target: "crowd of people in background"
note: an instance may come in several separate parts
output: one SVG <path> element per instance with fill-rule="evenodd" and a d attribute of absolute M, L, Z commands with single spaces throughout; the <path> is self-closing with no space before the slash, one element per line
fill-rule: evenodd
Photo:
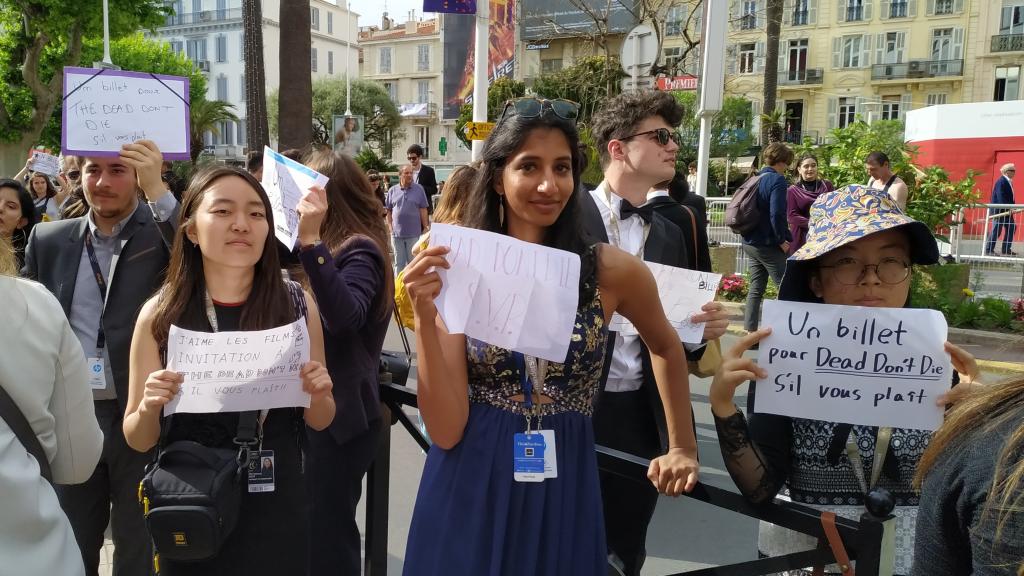
<path fill-rule="evenodd" d="M 62 157 L 56 179 L 26 169 L 0 184 L 0 335 L 9 359 L 0 365 L 0 384 L 27 415 L 43 458 L 24 471 L 26 447 L 0 442 L 0 561 L 18 559 L 30 574 L 97 575 L 106 527 L 112 527 L 115 574 L 360 574 L 362 544 L 355 516 L 363 482 L 385 425 L 378 388 L 382 347 L 393 315 L 415 333 L 418 406 L 430 446 L 410 526 L 404 572 L 409 575 L 640 574 L 659 494 L 676 496 L 693 490 L 701 472 L 688 376 L 714 377 L 709 398 L 726 468 L 742 494 L 755 504 L 780 497 L 856 520 L 876 488 L 889 491 L 896 520 L 895 574 L 1016 574 L 1024 568 L 1024 381 L 982 385 L 974 356 L 947 342 L 956 375 L 938 404 L 950 409 L 939 433 L 755 414 L 756 386 L 751 386 L 744 414 L 733 399 L 738 385 L 766 374 L 748 354 L 774 327 L 760 325 L 760 307 L 770 277 L 785 301 L 885 308 L 907 307 L 912 267 L 939 260 L 932 232 L 905 214 L 909 190 L 881 151 L 866 156 L 867 186 L 824 180 L 817 159 L 773 142 L 762 150 L 762 167 L 752 182 L 761 220 L 741 241 L 750 266 L 744 337 L 731 350 L 720 349 L 730 319 L 721 303 L 707 301 L 693 321 L 706 325 L 699 344 L 683 344 L 665 315 L 648 262 L 710 273 L 707 205 L 695 192 L 697 164 L 678 171 L 676 129 L 685 111 L 669 93 L 648 91 L 616 95 L 594 114 L 591 129 L 603 178 L 593 187 L 580 179 L 590 152 L 577 133 L 578 104 L 525 96 L 505 102 L 479 162 L 457 168 L 440 185 L 418 144 L 410 147 L 393 186 L 382 172 L 362 170 L 348 155 L 314 147 L 281 153 L 330 178 L 301 198 L 295 246 L 276 240 L 271 202 L 261 183 L 264 157 L 253 152 L 243 168 L 213 165 L 182 179 L 151 140 L 128 144 L 114 157 Z M 449 250 L 429 244 L 431 223 L 455 224 L 571 252 L 582 262 L 573 334 L 565 363 L 550 362 L 446 330 L 436 305 Z M 310 359 L 300 373 L 309 408 L 162 416 L 162 408 L 180 392 L 182 376 L 165 368 L 170 326 L 206 332 L 266 330 L 304 319 L 310 338 Z M 258 430 L 260 467 L 273 473 L 273 491 L 242 490 L 239 521 L 209 556 L 191 561 L 159 558 L 163 542 L 153 535 L 139 485 L 156 455 L 175 442 L 230 452 L 249 425 Z M 557 454 L 557 474 L 540 482 L 517 482 L 513 453 L 534 418 Z M 650 462 L 647 485 L 598 470 L 595 443 L 639 456 Z M 765 524 L 757 541 L 760 553 L 773 556 L 817 545 Z M 1012 255 L 1012 214 L 994 227 L 986 249 Z M 1012 203 L 1013 165 L 1005 165 L 992 202 Z M 635 336 L 608 331 L 615 312 L 637 327 Z M 881 474 L 864 476 L 877 458 Z"/>

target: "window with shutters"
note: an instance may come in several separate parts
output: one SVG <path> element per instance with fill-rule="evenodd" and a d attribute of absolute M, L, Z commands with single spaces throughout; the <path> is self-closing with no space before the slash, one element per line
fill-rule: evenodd
<path fill-rule="evenodd" d="M 993 101 L 1006 101 L 1019 99 L 1020 95 L 1020 66 L 1000 66 L 995 68 L 995 89 Z"/>
<path fill-rule="evenodd" d="M 964 29 L 957 26 L 957 28 L 945 28 L 933 30 L 931 46 L 931 61 L 929 65 L 929 73 L 936 76 L 962 75 L 963 69 L 962 63 L 963 51 Z"/>
<path fill-rule="evenodd" d="M 237 142 L 240 146 L 244 146 L 247 144 L 246 125 L 246 119 L 241 119 L 236 123 L 237 131 Z"/>
<path fill-rule="evenodd" d="M 884 19 L 895 19 L 911 17 L 915 16 L 916 0 L 881 0 L 881 17 Z"/>
<path fill-rule="evenodd" d="M 180 41 L 172 41 L 168 44 L 170 44 L 171 51 L 180 56 L 184 49 L 184 44 Z"/>
<path fill-rule="evenodd" d="M 319 8 L 311 7 L 310 10 L 310 21 L 311 29 L 319 31 L 320 29 L 320 13 Z"/>
<path fill-rule="evenodd" d="M 316 48 L 311 48 L 311 60 L 310 64 L 312 72 L 317 72 L 318 69 L 317 64 L 318 56 Z"/>
<path fill-rule="evenodd" d="M 328 74 L 333 76 L 334 72 L 334 60 L 333 51 L 328 51 Z"/>
<path fill-rule="evenodd" d="M 906 55 L 907 33 L 903 31 L 889 32 L 879 34 L 876 43 L 876 49 L 875 64 L 903 64 L 906 60 Z"/>
<path fill-rule="evenodd" d="M 196 14 L 202 12 L 202 0 L 192 0 L 192 12 Z"/>
<path fill-rule="evenodd" d="M 934 15 L 946 15 L 953 14 L 955 10 L 955 5 L 954 0 L 934 0 Z"/>
<path fill-rule="evenodd" d="M 381 47 L 379 50 L 378 73 L 388 74 L 391 73 L 391 47 Z"/>
<path fill-rule="evenodd" d="M 744 43 L 739 45 L 738 65 L 740 74 L 753 74 L 755 71 L 756 43 Z"/>
<path fill-rule="evenodd" d="M 839 44 L 838 61 L 838 68 L 859 68 L 866 65 L 864 53 L 867 49 L 865 46 L 865 37 L 862 35 L 848 35 L 837 39 Z M 834 64 L 836 59 L 834 56 Z"/>
<path fill-rule="evenodd" d="M 389 96 L 389 99 L 393 102 L 397 103 L 397 82 L 391 81 L 382 83 Z"/>
<path fill-rule="evenodd" d="M 430 80 L 417 80 L 417 103 L 429 103 L 430 89 Z"/>
<path fill-rule="evenodd" d="M 947 93 L 934 93 L 927 95 L 927 106 L 942 105 L 947 103 Z"/>
<path fill-rule="evenodd" d="M 229 121 L 224 121 L 221 123 L 220 130 L 223 144 L 228 145 L 233 145 L 234 141 L 234 129 L 233 122 Z"/>
<path fill-rule="evenodd" d="M 681 36 L 685 27 L 686 15 L 686 6 L 682 5 L 672 5 L 669 9 L 666 15 L 665 24 L 665 36 Z"/>
<path fill-rule="evenodd" d="M 900 108 L 901 98 L 899 95 L 883 95 L 881 98 L 881 120 L 898 120 L 901 116 Z"/>
<path fill-rule="evenodd" d="M 842 97 L 838 99 L 838 107 L 836 124 L 838 128 L 843 128 L 855 122 L 857 114 L 857 102 L 856 98 L 850 97 Z"/>
<path fill-rule="evenodd" d="M 814 23 L 812 15 L 813 15 L 814 5 L 815 0 L 793 0 L 790 23 L 791 26 L 800 26 L 809 25 Z"/>
<path fill-rule="evenodd" d="M 743 0 L 741 13 L 739 21 L 739 28 L 742 30 L 753 30 L 758 28 L 758 0 Z"/>
<path fill-rule="evenodd" d="M 227 61 L 227 37 L 224 35 L 218 35 L 216 38 L 216 61 L 219 63 L 223 63 Z"/>
<path fill-rule="evenodd" d="M 240 77 L 239 87 L 240 101 L 243 102 L 246 100 L 247 91 L 246 86 L 246 81 L 245 76 L 243 73 Z"/>
<path fill-rule="evenodd" d="M 217 77 L 216 88 L 216 96 L 217 100 L 226 101 L 228 100 L 228 80 L 225 75 L 221 75 Z"/>
<path fill-rule="evenodd" d="M 204 61 L 208 60 L 207 55 L 207 42 L 206 38 L 202 38 L 198 39 L 189 39 L 186 43 L 186 56 L 194 62 Z"/>
<path fill-rule="evenodd" d="M 663 60 L 664 64 L 669 70 L 671 75 L 678 72 L 678 68 L 682 59 L 683 49 L 682 47 L 671 47 L 663 49 Z"/>
<path fill-rule="evenodd" d="M 865 14 L 864 5 L 865 1 L 872 1 L 870 0 L 845 0 L 846 5 L 845 8 L 845 21 L 849 22 L 854 21 L 860 21 L 865 20 Z"/>
<path fill-rule="evenodd" d="M 327 12 L 327 31 L 328 35 L 333 34 L 333 12 Z"/>
<path fill-rule="evenodd" d="M 417 71 L 424 72 L 430 70 L 430 46 L 427 44 L 421 44 L 417 46 Z"/>

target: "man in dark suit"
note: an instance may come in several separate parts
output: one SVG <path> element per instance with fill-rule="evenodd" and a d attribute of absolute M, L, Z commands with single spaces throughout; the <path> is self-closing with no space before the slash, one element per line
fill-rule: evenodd
<path fill-rule="evenodd" d="M 668 219 L 682 231 L 686 249 L 687 262 L 684 268 L 709 272 L 713 271 L 707 235 L 706 202 L 704 198 L 690 192 L 688 180 L 678 171 L 674 177 L 667 185 L 658 185 L 647 196 L 647 204 L 654 207 L 655 211 Z"/>
<path fill-rule="evenodd" d="M 684 232 L 647 203 L 647 194 L 654 186 L 672 179 L 678 146 L 674 139 L 674 127 L 681 121 L 683 110 L 672 96 L 664 92 L 621 93 L 594 115 L 591 128 L 604 170 L 604 180 L 593 192 L 583 194 L 583 220 L 588 233 L 648 261 L 684 268 L 688 263 Z M 672 410 L 675 422 L 693 421 L 690 405 L 662 407 L 648 352 L 639 337 L 617 334 L 611 340 L 606 382 L 596 400 L 593 422 L 597 443 L 649 459 L 666 454 L 697 461 L 695 429 L 676 430 L 671 443 L 665 413 Z M 658 492 L 649 484 L 639 483 L 601 472 L 601 488 L 610 561 L 627 576 L 638 575 L 646 558 L 646 530 L 656 507 Z M 712 303 L 694 321 L 708 321 L 705 337 L 712 338 L 723 333 L 728 321 L 720 305 Z M 698 360 L 704 348 L 687 346 L 687 359 Z M 669 383 L 686 390 L 688 399 L 689 381 Z"/>
<path fill-rule="evenodd" d="M 424 190 L 428 199 L 429 211 L 432 212 L 435 201 L 434 197 L 438 194 L 438 187 L 434 169 L 423 164 L 421 160 L 424 153 L 423 147 L 418 144 L 414 144 L 407 149 L 407 159 L 413 170 L 413 182 L 419 184 Z"/>
<path fill-rule="evenodd" d="M 995 255 L 995 246 L 1001 234 L 1003 235 L 1001 254 L 1008 256 L 1014 256 L 1018 254 L 1012 251 L 1012 246 L 1015 230 L 1014 213 L 1007 209 L 990 208 L 989 212 L 992 219 L 992 232 L 987 241 L 985 253 L 989 255 Z M 1015 204 L 1012 179 L 1015 175 L 1015 164 L 1005 164 L 1000 168 L 1001 175 L 997 180 L 992 191 L 991 204 Z"/>
<path fill-rule="evenodd" d="M 161 179 L 162 154 L 152 141 L 143 140 L 124 146 L 117 157 L 83 157 L 81 169 L 84 193 L 90 207 L 87 216 L 35 226 L 29 239 L 23 275 L 41 282 L 58 298 L 89 361 L 96 415 L 104 434 L 103 455 L 91 478 L 83 484 L 57 487 L 58 496 L 75 534 L 89 576 L 98 574 L 99 556 L 109 520 L 116 549 L 113 560 L 115 574 L 140 575 L 151 574 L 152 564 L 149 538 L 136 492 L 150 455 L 135 452 L 126 443 L 121 426 L 128 394 L 129 356 L 136 318 L 143 303 L 159 289 L 167 266 L 178 217 L 179 204 Z M 149 204 L 140 203 L 140 190 Z"/>

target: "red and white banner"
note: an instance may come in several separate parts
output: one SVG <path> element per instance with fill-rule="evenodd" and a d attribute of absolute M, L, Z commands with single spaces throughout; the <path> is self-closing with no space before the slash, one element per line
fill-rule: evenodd
<path fill-rule="evenodd" d="M 689 74 L 671 77 L 657 77 L 657 89 L 664 91 L 695 91 L 698 87 L 698 77 Z"/>

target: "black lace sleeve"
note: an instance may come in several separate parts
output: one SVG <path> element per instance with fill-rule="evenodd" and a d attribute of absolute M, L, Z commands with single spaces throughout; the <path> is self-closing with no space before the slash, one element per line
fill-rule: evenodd
<path fill-rule="evenodd" d="M 789 444 L 791 440 L 791 429 L 787 418 L 761 414 L 755 415 L 755 426 L 749 426 L 743 413 L 738 410 L 735 414 L 725 419 L 714 417 L 724 463 L 735 484 L 747 499 L 755 503 L 760 503 L 772 500 L 789 477 Z"/>

